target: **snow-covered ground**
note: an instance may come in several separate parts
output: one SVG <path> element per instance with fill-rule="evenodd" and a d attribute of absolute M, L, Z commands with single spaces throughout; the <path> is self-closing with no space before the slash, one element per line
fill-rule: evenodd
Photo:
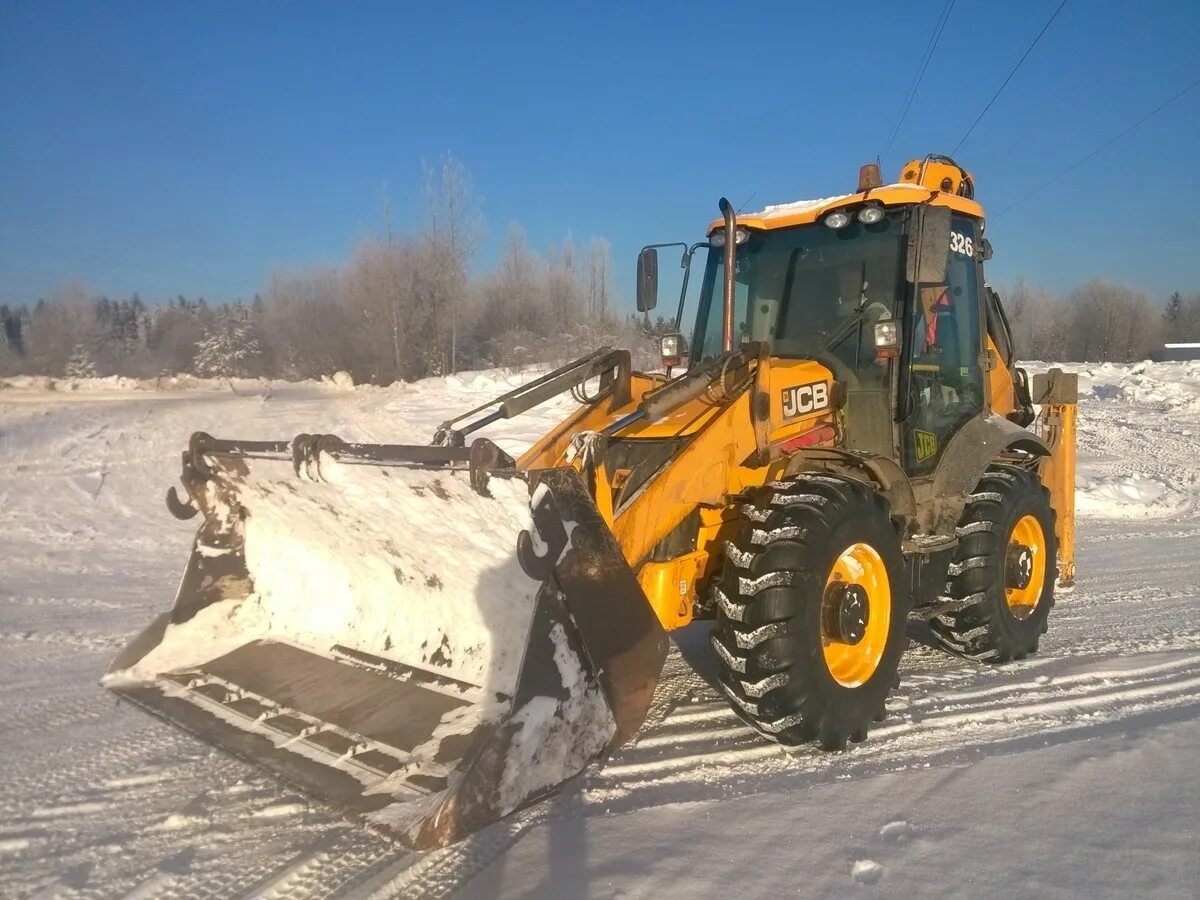
<path fill-rule="evenodd" d="M 338 819 L 252 768 L 113 700 L 96 685 L 117 649 L 171 601 L 196 524 L 175 521 L 162 504 L 192 430 L 246 438 L 279 438 L 318 430 L 357 440 L 424 442 L 441 419 L 518 380 L 496 372 L 380 389 L 350 389 L 344 384 L 90 382 L 48 390 L 40 381 L 0 382 L 0 891 L 6 897 L 468 896 L 621 897 L 776 896 L 1196 896 L 1200 867 L 1200 546 L 1200 363 L 1080 367 L 1079 580 L 1075 592 L 1060 597 L 1039 656 L 994 669 L 933 650 L 922 627 L 913 624 L 900 687 L 867 743 L 835 755 L 764 744 L 736 720 L 714 688 L 703 624 L 680 633 L 649 725 L 632 745 L 555 798 L 444 851 L 419 857 Z M 518 451 L 573 403 L 565 398 L 491 432 L 506 449 Z"/>

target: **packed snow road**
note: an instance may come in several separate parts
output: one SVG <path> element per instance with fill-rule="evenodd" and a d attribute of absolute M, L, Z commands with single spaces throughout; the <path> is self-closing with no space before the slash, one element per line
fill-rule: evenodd
<path fill-rule="evenodd" d="M 1082 380 L 1079 581 L 1075 592 L 1060 596 L 1038 656 L 995 669 L 934 650 L 923 627 L 913 623 L 900 686 L 867 743 L 836 755 L 763 743 L 735 718 L 715 689 L 704 624 L 679 633 L 650 722 L 634 744 L 555 798 L 444 851 L 419 857 L 337 819 L 257 771 L 115 701 L 96 685 L 115 651 L 171 601 L 195 524 L 176 522 L 163 507 L 163 493 L 178 475 L 179 452 L 193 429 L 242 438 L 279 438 L 314 430 L 370 441 L 424 441 L 445 415 L 516 381 L 490 373 L 381 390 L 319 385 L 206 384 L 162 391 L 100 381 L 53 393 L 30 381 L 0 388 L 0 895 L 6 897 L 135 897 L 504 896 L 587 897 L 837 895 L 866 891 L 879 895 L 1193 896 L 1200 873 L 1200 764 L 1194 752 L 1200 732 L 1200 364 L 1163 364 L 1144 367 L 1096 367 Z M 572 404 L 565 398 L 492 434 L 509 450 L 521 449 Z"/>

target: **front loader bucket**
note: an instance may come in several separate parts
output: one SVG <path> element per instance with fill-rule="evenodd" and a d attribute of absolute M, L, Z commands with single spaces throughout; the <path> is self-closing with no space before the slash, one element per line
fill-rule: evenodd
<path fill-rule="evenodd" d="M 198 434 L 183 458 L 188 501 L 168 498 L 176 515 L 205 514 L 174 605 L 117 655 L 104 686 L 223 750 L 265 767 L 302 790 L 419 850 L 448 844 L 545 795 L 626 740 L 643 721 L 666 653 L 667 639 L 578 473 L 562 468 L 524 474 L 488 472 L 509 461 L 488 442 L 477 442 L 465 467 L 466 450 L 346 444 L 335 438 L 303 436 L 286 443 L 222 442 Z"/>

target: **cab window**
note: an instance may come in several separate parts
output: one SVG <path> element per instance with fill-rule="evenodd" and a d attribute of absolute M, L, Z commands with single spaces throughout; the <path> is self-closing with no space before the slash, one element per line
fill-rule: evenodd
<path fill-rule="evenodd" d="M 932 473 L 948 440 L 965 424 L 981 412 L 983 404 L 982 373 L 979 360 L 982 346 L 978 263 L 974 255 L 978 239 L 976 221 L 964 216 L 953 216 L 951 222 L 945 279 L 940 282 L 915 285 L 907 344 L 909 411 L 904 430 L 905 467 L 913 476 Z"/>

